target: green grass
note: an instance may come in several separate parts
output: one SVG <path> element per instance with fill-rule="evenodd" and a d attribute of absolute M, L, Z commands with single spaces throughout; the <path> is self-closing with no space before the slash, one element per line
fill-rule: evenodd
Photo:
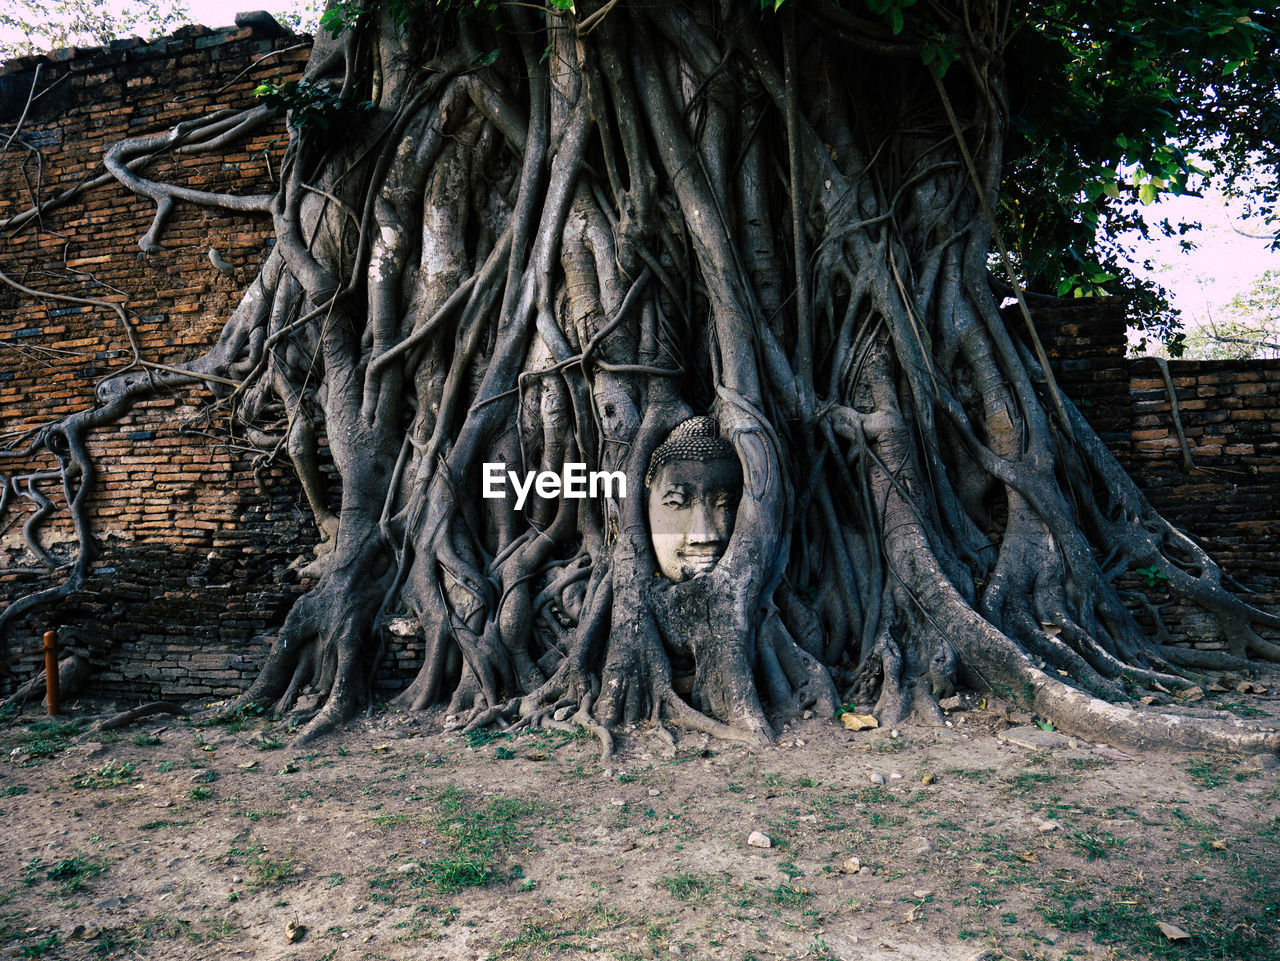
<path fill-rule="evenodd" d="M 19 755 L 28 760 L 56 756 L 71 745 L 71 738 L 80 733 L 84 728 L 84 722 L 78 719 L 70 721 L 41 721 L 28 725 L 19 745 Z"/>
<path fill-rule="evenodd" d="M 53 884 L 55 893 L 65 897 L 86 890 L 91 880 L 107 870 L 106 862 L 77 854 L 72 857 L 60 860 L 47 867 L 40 859 L 33 859 L 24 867 L 23 880 L 29 886 L 34 886 L 42 880 Z"/>
<path fill-rule="evenodd" d="M 1212 899 L 1186 905 L 1178 911 L 1159 910 L 1145 903 L 1143 891 L 1104 891 L 1094 898 L 1069 884 L 1056 882 L 1047 889 L 1052 901 L 1040 907 L 1046 922 L 1066 932 L 1087 935 L 1100 945 L 1111 949 L 1112 955 L 1126 958 L 1147 957 L 1168 961 L 1279 961 L 1280 953 L 1272 931 L 1270 937 L 1247 917 L 1226 918 Z M 1176 942 L 1168 940 L 1157 926 L 1156 921 L 1164 921 L 1178 925 L 1192 935 L 1190 939 Z"/>
<path fill-rule="evenodd" d="M 136 766 L 131 762 L 118 763 L 111 760 L 94 770 L 85 774 L 75 781 L 75 787 L 89 789 L 103 789 L 125 785 L 136 782 L 139 778 L 136 772 Z"/>
<path fill-rule="evenodd" d="M 1086 857 L 1088 861 L 1101 860 L 1107 859 L 1111 853 L 1123 847 L 1125 839 L 1116 837 L 1107 831 L 1087 832 L 1081 831 L 1075 833 L 1072 837 L 1072 841 Z"/>
<path fill-rule="evenodd" d="M 1242 782 L 1260 776 L 1261 772 L 1252 770 L 1236 770 L 1239 764 L 1238 759 L 1209 759 L 1203 758 L 1189 762 L 1187 766 L 1188 776 L 1199 786 L 1210 789 L 1218 787 L 1230 781 Z"/>
<path fill-rule="evenodd" d="M 440 893 L 451 893 L 465 888 L 487 886 L 503 878 L 502 865 L 508 855 L 529 833 L 526 823 L 539 809 L 539 805 L 516 798 L 496 797 L 478 805 L 457 787 L 448 786 L 437 797 L 437 808 L 440 814 L 435 826 L 449 841 L 451 853 L 424 863 L 424 876 Z M 510 872 L 505 877 L 517 876 Z"/>
<path fill-rule="evenodd" d="M 798 908 L 806 904 L 811 899 L 811 894 L 806 890 L 795 887 L 790 884 L 780 884 L 769 893 L 771 901 L 780 906 L 792 908 Z"/>
<path fill-rule="evenodd" d="M 55 932 L 38 941 L 20 947 L 17 957 L 25 959 L 32 958 L 39 958 L 59 944 L 59 933 Z"/>
<path fill-rule="evenodd" d="M 656 885 L 678 900 L 688 902 L 705 900 L 713 888 L 713 883 L 710 878 L 690 872 L 676 872 L 658 879 Z"/>

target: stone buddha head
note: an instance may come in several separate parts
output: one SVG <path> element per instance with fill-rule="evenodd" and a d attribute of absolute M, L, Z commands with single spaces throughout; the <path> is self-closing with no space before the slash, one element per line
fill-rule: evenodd
<path fill-rule="evenodd" d="M 661 574 L 673 581 L 684 581 L 712 570 L 727 548 L 743 486 L 741 466 L 732 444 L 719 436 L 719 425 L 712 417 L 698 416 L 682 422 L 652 454 L 646 475 L 647 511 L 652 544 Z"/>

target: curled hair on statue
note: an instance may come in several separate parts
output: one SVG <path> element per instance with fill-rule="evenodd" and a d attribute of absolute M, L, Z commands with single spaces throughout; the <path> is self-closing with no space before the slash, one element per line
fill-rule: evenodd
<path fill-rule="evenodd" d="M 720 436 L 718 422 L 712 416 L 700 415 L 685 420 L 674 428 L 666 440 L 656 448 L 651 456 L 644 481 L 645 489 L 649 489 L 661 469 L 667 464 L 678 461 L 704 462 L 727 459 L 736 461 L 737 455 L 732 444 Z"/>

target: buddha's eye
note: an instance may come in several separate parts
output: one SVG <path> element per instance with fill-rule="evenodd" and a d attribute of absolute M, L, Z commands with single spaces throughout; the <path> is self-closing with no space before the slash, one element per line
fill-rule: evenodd
<path fill-rule="evenodd" d="M 661 504 L 666 507 L 675 508 L 683 508 L 688 506 L 688 498 L 682 490 L 678 489 L 673 489 L 664 493 L 661 499 Z"/>

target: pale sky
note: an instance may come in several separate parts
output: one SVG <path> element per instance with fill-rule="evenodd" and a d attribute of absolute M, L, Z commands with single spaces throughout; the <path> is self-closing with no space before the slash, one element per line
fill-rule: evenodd
<path fill-rule="evenodd" d="M 1207 192 L 1203 198 L 1187 196 L 1170 198 L 1149 209 L 1152 219 L 1166 215 L 1173 221 L 1199 221 L 1204 229 L 1186 235 L 1197 246 L 1188 253 L 1180 250 L 1177 237 L 1140 241 L 1139 253 L 1152 259 L 1154 269 L 1148 273 L 1135 266 L 1135 272 L 1161 284 L 1173 292 L 1175 306 L 1182 310 L 1184 323 L 1189 326 L 1207 322 L 1238 293 L 1247 290 L 1253 281 L 1269 269 L 1280 270 L 1280 253 L 1269 250 L 1269 240 L 1246 236 L 1250 234 L 1265 235 L 1268 229 L 1261 222 L 1244 219 L 1240 201 L 1228 202 L 1218 194 Z"/>
<path fill-rule="evenodd" d="M 302 8 L 306 5 L 302 0 L 260 0 L 256 3 L 252 0 L 187 0 L 185 5 L 190 12 L 190 18 L 192 22 L 214 28 L 233 25 L 236 13 L 264 9 L 271 13 Z"/>

